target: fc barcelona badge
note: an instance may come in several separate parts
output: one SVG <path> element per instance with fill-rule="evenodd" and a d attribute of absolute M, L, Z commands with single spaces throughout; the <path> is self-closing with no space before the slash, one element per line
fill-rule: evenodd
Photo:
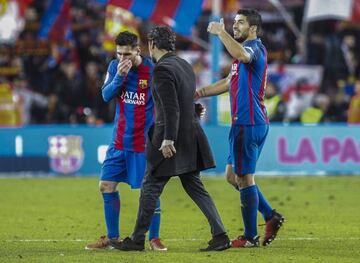
<path fill-rule="evenodd" d="M 48 154 L 50 161 L 50 166 L 54 172 L 65 174 L 69 174 L 77 172 L 81 167 L 83 163 L 84 156 L 84 152 L 82 148 L 82 141 L 83 141 L 81 136 L 75 136 L 71 135 L 69 136 L 59 135 L 54 136 L 50 136 L 48 139 L 49 143 L 49 147 Z"/>
<path fill-rule="evenodd" d="M 140 79 L 139 82 L 139 87 L 142 89 L 144 89 L 148 87 L 148 80 L 146 79 Z"/>

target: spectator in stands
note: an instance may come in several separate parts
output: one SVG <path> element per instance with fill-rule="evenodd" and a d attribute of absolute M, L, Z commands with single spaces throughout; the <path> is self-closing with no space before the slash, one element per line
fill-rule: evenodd
<path fill-rule="evenodd" d="M 18 113 L 17 108 L 15 103 L 14 103 L 12 90 L 10 84 L 5 81 L 7 80 L 0 76 L 0 127 L 3 126 L 13 126 L 18 125 Z"/>
<path fill-rule="evenodd" d="M 357 80 L 355 86 L 355 95 L 352 97 L 348 111 L 348 123 L 353 124 L 360 124 L 360 80 Z"/>
<path fill-rule="evenodd" d="M 312 123 L 313 124 L 322 122 L 327 120 L 326 115 L 330 101 L 329 97 L 327 95 L 323 94 L 318 94 L 314 97 L 312 105 L 304 110 L 300 116 L 300 119 L 301 123 L 306 124 Z"/>
<path fill-rule="evenodd" d="M 28 88 L 28 83 L 25 75 L 21 74 L 19 77 L 14 80 L 13 85 L 13 93 L 16 102 L 20 109 L 20 123 L 18 124 L 27 125 L 33 123 L 42 123 L 45 121 L 46 111 L 47 113 L 48 100 L 45 96 L 39 93 L 33 91 Z"/>
<path fill-rule="evenodd" d="M 296 38 L 296 53 L 291 59 L 291 63 L 296 64 L 305 64 L 306 60 L 306 47 L 305 38 L 302 34 L 297 40 Z"/>
<path fill-rule="evenodd" d="M 110 122 L 113 114 L 109 112 L 108 108 L 107 103 L 105 103 L 101 96 L 101 90 L 98 88 L 101 87 L 103 83 L 101 70 L 96 62 L 92 61 L 85 64 L 85 95 L 84 93 L 85 98 L 84 102 L 86 107 L 89 107 L 91 110 L 92 116 L 100 122 Z"/>
<path fill-rule="evenodd" d="M 356 49 L 356 39 L 354 35 L 352 34 L 346 34 L 343 38 L 340 47 L 341 60 L 339 61 L 342 62 L 338 64 L 342 67 L 338 69 L 342 71 L 344 75 L 355 75 L 359 65 Z"/>
<path fill-rule="evenodd" d="M 286 105 L 282 99 L 282 97 L 278 90 L 278 88 L 275 83 L 271 82 L 267 83 L 265 98 L 265 104 L 267 111 L 269 120 L 272 122 L 282 122 L 284 118 L 286 111 Z"/>
<path fill-rule="evenodd" d="M 330 95 L 331 99 L 327 114 L 330 121 L 333 122 L 346 122 L 347 120 L 347 115 L 349 104 L 349 96 L 345 94 L 343 89 L 339 88 L 338 87 L 335 94 L 331 96 Z"/>
<path fill-rule="evenodd" d="M 74 61 L 68 60 L 62 63 L 60 67 L 60 71 L 57 75 L 55 85 L 55 92 L 58 96 L 59 102 L 64 104 L 68 107 L 70 111 L 69 113 L 75 113 L 76 108 L 84 105 L 85 95 L 85 90 L 82 77 L 77 65 Z"/>
<path fill-rule="evenodd" d="M 306 93 L 302 91 L 302 86 L 307 84 L 305 79 L 299 79 L 297 83 L 296 84 L 295 91 L 290 94 L 289 102 L 287 103 L 287 107 L 285 117 L 285 121 L 294 122 L 300 121 L 299 120 L 299 118 L 302 112 L 311 105 L 312 97 L 313 99 L 313 94 L 308 92 Z"/>
<path fill-rule="evenodd" d="M 60 101 L 58 96 L 54 93 L 53 93 L 48 96 L 48 105 L 47 122 L 51 124 L 64 123 L 68 123 L 69 121 L 69 111 L 70 113 L 69 107 L 65 105 Z"/>

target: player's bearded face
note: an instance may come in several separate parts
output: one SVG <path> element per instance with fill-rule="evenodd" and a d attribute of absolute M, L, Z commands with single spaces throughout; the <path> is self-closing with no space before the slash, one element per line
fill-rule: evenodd
<path fill-rule="evenodd" d="M 116 46 L 116 51 L 118 60 L 121 62 L 127 59 L 131 61 L 133 65 L 135 65 L 136 57 L 137 56 L 140 54 L 140 50 L 139 47 L 125 46 Z"/>
<path fill-rule="evenodd" d="M 249 22 L 248 24 L 247 19 L 245 16 L 237 14 L 234 20 L 233 28 L 234 36 L 235 39 L 242 43 L 243 42 L 247 39 L 249 35 L 250 27 Z"/>

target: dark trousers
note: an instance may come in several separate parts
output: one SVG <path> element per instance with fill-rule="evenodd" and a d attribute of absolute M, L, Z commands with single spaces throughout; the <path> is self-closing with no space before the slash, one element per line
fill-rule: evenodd
<path fill-rule="evenodd" d="M 142 184 L 140 199 L 140 201 L 135 228 L 131 238 L 136 242 L 143 242 L 145 239 L 145 235 L 149 228 L 153 214 L 155 210 L 156 202 L 163 190 L 165 186 L 171 177 L 155 177 L 148 173 L 147 173 Z M 212 237 L 226 232 L 221 220 L 220 216 L 211 197 L 204 187 L 203 183 L 201 182 L 199 172 L 191 172 L 179 176 L 183 187 L 186 192 L 201 210 L 208 220 L 211 227 Z"/>

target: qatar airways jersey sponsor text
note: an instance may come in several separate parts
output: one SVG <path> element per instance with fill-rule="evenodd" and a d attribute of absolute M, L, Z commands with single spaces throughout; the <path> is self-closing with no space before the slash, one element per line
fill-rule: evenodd
<path fill-rule="evenodd" d="M 138 105 L 145 105 L 146 101 L 146 96 L 145 92 L 135 92 L 131 91 L 123 90 L 120 96 L 121 99 L 124 103 Z"/>

